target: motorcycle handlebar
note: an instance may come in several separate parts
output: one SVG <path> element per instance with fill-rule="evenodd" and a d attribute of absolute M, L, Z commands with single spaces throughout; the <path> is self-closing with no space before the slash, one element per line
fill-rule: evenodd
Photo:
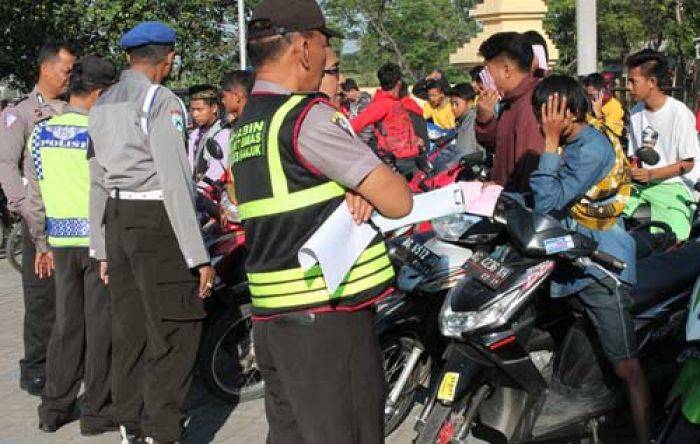
<path fill-rule="evenodd" d="M 591 259 L 609 270 L 617 272 L 621 272 L 625 270 L 627 266 L 625 262 L 613 256 L 603 252 L 596 250 L 590 256 Z"/>

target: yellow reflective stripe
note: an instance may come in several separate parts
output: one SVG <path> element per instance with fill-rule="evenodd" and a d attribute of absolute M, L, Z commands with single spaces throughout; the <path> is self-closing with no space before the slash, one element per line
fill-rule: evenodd
<path fill-rule="evenodd" d="M 297 268 L 268 272 L 252 272 L 247 274 L 249 284 L 270 284 L 305 279 L 309 279 L 322 275 L 318 263 L 305 273 L 301 267 Z M 361 264 L 377 257 L 387 251 L 384 241 L 366 249 L 354 264 Z"/>
<path fill-rule="evenodd" d="M 261 199 L 239 204 L 238 209 L 239 215 L 242 220 L 287 212 L 310 206 L 319 203 L 333 199 L 344 195 L 345 191 L 342 186 L 334 182 L 327 182 L 327 183 L 300 191 L 289 193 L 286 192 L 282 195 Z"/>
<path fill-rule="evenodd" d="M 292 295 L 271 297 L 252 297 L 252 303 L 254 307 L 270 309 L 300 306 L 325 302 L 355 295 L 363 291 L 368 290 L 388 281 L 393 278 L 394 272 L 392 267 L 388 267 L 381 272 L 356 282 L 341 285 L 334 294 L 330 295 L 325 289 Z"/>
<path fill-rule="evenodd" d="M 327 287 L 326 281 L 323 276 L 317 276 L 310 279 L 292 281 L 283 283 L 263 285 L 251 285 L 250 290 L 251 294 L 257 296 L 274 296 L 291 294 L 323 289 Z M 352 283 L 367 277 L 391 265 L 390 261 L 387 255 L 383 255 L 363 265 L 357 266 L 350 271 L 343 281 Z"/>
<path fill-rule="evenodd" d="M 293 95 L 290 99 L 281 106 L 275 113 L 272 119 L 268 135 L 267 152 L 269 170 L 273 196 L 278 197 L 289 194 L 287 184 L 286 177 L 283 170 L 279 148 L 279 132 L 285 118 L 290 111 L 307 97 L 300 95 Z"/>

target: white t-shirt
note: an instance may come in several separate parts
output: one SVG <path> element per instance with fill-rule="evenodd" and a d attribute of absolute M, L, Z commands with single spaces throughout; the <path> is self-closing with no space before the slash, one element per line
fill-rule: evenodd
<path fill-rule="evenodd" d="M 645 109 L 644 103 L 639 103 L 633 107 L 630 113 L 628 154 L 632 156 L 636 150 L 645 145 L 651 146 L 659 153 L 660 161 L 655 165 L 644 165 L 645 167 L 656 168 L 668 166 L 683 160 L 695 159 L 695 165 L 694 170 L 685 175 L 664 180 L 662 183 L 671 183 L 678 182 L 685 183 L 691 191 L 700 171 L 700 145 L 698 141 L 698 135 L 695 125 L 695 116 L 683 103 L 671 97 L 667 97 L 666 102 L 661 109 L 655 112 Z"/>

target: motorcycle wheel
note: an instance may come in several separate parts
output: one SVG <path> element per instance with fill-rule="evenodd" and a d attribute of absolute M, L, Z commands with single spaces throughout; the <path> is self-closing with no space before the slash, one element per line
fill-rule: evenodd
<path fill-rule="evenodd" d="M 384 373 L 389 393 L 392 390 L 414 348 L 417 344 L 417 340 L 411 337 L 401 336 L 390 336 L 385 338 L 380 338 L 380 343 L 382 352 Z M 406 418 L 414 405 L 417 391 L 421 381 L 421 377 L 424 373 L 425 367 L 423 363 L 419 361 L 414 368 L 410 375 L 408 380 L 397 401 L 394 412 L 390 417 L 385 414 L 384 427 L 384 432 L 385 436 L 389 436 Z"/>
<path fill-rule="evenodd" d="M 21 273 L 22 269 L 22 258 L 23 242 L 22 227 L 20 223 L 16 223 L 12 228 L 12 229 L 7 240 L 6 249 L 6 257 L 11 265 L 17 272 Z"/>
<path fill-rule="evenodd" d="M 229 310 L 212 321 L 205 329 L 202 336 L 198 361 L 199 372 L 208 391 L 219 399 L 229 403 L 238 403 L 260 398 L 264 395 L 264 383 L 256 364 L 252 335 L 252 322 L 249 315 L 243 314 L 238 310 Z"/>

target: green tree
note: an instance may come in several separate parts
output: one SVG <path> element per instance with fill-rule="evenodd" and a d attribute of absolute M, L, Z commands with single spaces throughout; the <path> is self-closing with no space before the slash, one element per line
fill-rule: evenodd
<path fill-rule="evenodd" d="M 324 0 L 323 5 L 333 23 L 351 37 L 356 38 L 359 46 L 357 53 L 342 56 L 344 71 L 354 74 L 364 83 L 376 84 L 376 71 L 381 64 L 391 61 L 399 64 L 409 79 L 414 81 L 437 68 L 445 69 L 453 81 L 464 79 L 466 74 L 449 65 L 449 55 L 476 31 L 476 23 L 468 15 L 468 9 L 476 2 L 473 0 Z"/>
<path fill-rule="evenodd" d="M 174 75 L 171 83 L 178 86 L 201 82 L 217 82 L 225 70 L 237 67 L 238 59 L 237 19 L 235 1 L 207 0 L 58 0 L 37 2 L 33 0 L 0 1 L 0 79 L 8 79 L 14 85 L 27 90 L 35 80 L 37 69 L 35 65 L 36 54 L 42 43 L 48 39 L 73 40 L 81 54 L 95 53 L 109 57 L 120 65 L 124 64 L 123 51 L 118 47 L 122 34 L 139 22 L 146 20 L 161 20 L 176 28 L 178 41 L 176 50 L 180 56 L 180 68 Z"/>
<path fill-rule="evenodd" d="M 597 0 L 598 51 L 600 60 L 615 60 L 621 63 L 628 54 L 645 47 L 663 49 L 681 62 L 691 57 L 694 53 L 692 39 L 700 34 L 700 0 L 637 0 L 633 2 L 626 0 Z M 567 72 L 575 72 L 576 41 L 575 0 L 548 0 L 549 11 L 545 19 L 545 27 L 556 42 L 560 51 L 560 67 Z"/>

